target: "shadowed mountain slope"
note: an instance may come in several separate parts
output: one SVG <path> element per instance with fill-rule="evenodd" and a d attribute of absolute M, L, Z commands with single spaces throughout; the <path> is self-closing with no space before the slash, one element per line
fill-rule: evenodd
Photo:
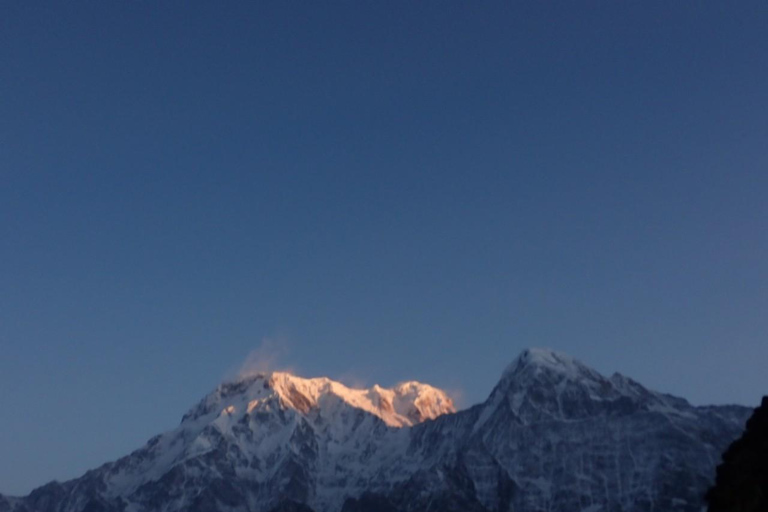
<path fill-rule="evenodd" d="M 509 365 L 486 401 L 457 413 L 444 391 L 412 381 L 392 388 L 352 389 L 329 379 L 304 379 L 285 373 L 258 374 L 221 386 L 185 414 L 178 428 L 156 437 L 131 454 L 68 482 L 47 484 L 23 498 L 0 498 L 0 512 L 185 512 L 202 511 L 261 512 L 297 510 L 318 512 L 535 511 L 700 511 L 722 450 L 741 433 L 750 409 L 737 406 L 694 407 L 681 398 L 655 392 L 620 374 L 606 377 L 569 356 L 544 349 L 527 349 Z"/>

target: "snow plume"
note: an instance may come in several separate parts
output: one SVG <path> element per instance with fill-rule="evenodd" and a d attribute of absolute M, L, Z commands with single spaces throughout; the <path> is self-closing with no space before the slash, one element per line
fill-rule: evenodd
<path fill-rule="evenodd" d="M 468 407 L 466 395 L 462 388 L 458 387 L 451 387 L 443 390 L 447 396 L 451 399 L 456 410 L 460 410 Z"/>
<path fill-rule="evenodd" d="M 351 369 L 339 375 L 334 378 L 339 382 L 350 388 L 355 389 L 365 389 L 369 387 L 369 383 L 368 379 L 364 378 L 356 371 Z"/>
<path fill-rule="evenodd" d="M 235 379 L 239 380 L 260 373 L 265 373 L 279 370 L 284 372 L 293 373 L 293 369 L 289 367 L 285 364 L 285 360 L 289 352 L 289 344 L 286 338 L 263 338 L 259 346 L 251 351 L 246 357 L 239 369 L 235 374 Z"/>

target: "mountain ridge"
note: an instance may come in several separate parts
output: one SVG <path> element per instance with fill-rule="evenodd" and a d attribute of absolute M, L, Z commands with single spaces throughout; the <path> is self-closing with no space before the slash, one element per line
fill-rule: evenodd
<path fill-rule="evenodd" d="M 182 422 L 210 413 L 218 406 L 222 411 L 235 405 L 220 406 L 229 397 L 236 397 L 250 392 L 255 401 L 262 395 L 261 390 L 274 391 L 283 405 L 305 412 L 335 397 L 353 407 L 367 411 L 377 416 L 389 426 L 410 426 L 421 421 L 456 410 L 451 399 L 446 392 L 429 385 L 415 381 L 400 382 L 391 388 L 385 388 L 376 384 L 369 388 L 352 388 L 326 377 L 305 378 L 281 371 L 255 373 L 232 381 L 225 382 L 184 415 Z M 255 406 L 256 402 L 247 404 L 249 408 Z"/>
<path fill-rule="evenodd" d="M 22 498 L 0 498 L 0 512 L 186 512 L 201 511 L 266 512 L 298 509 L 319 512 L 393 511 L 418 512 L 439 508 L 446 511 L 496 511 L 649 510 L 663 506 L 668 510 L 697 512 L 720 452 L 741 430 L 750 409 L 733 406 L 694 407 L 683 399 L 652 391 L 619 373 L 606 377 L 568 355 L 544 349 L 527 349 L 509 365 L 485 402 L 457 412 L 445 392 L 414 380 L 389 388 L 354 389 L 326 378 L 305 379 L 283 372 L 256 374 L 220 385 L 185 414 L 177 428 L 154 437 L 129 455 L 103 465 L 72 481 L 48 483 Z"/>

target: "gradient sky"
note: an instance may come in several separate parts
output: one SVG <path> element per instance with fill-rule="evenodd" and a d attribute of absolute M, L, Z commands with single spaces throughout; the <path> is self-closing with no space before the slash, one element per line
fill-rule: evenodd
<path fill-rule="evenodd" d="M 768 389 L 768 3 L 718 2 L 230 2 L 3 2 L 0 15 L 0 492 L 19 494 L 55 478 L 66 479 L 137 448 L 153 435 L 176 426 L 185 410 L 237 369 L 252 351 L 306 376 L 327 375 L 349 383 L 389 385 L 413 378 L 452 390 L 466 406 L 486 398 L 503 369 L 525 346 L 546 346 L 566 352 L 606 373 L 621 371 L 653 388 L 687 397 L 694 403 L 756 403 Z"/>

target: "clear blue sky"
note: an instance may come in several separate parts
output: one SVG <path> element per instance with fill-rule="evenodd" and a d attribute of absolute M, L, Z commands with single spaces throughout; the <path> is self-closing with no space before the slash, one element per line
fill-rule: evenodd
<path fill-rule="evenodd" d="M 265 338 L 282 363 L 307 376 L 324 375 L 368 384 L 417 379 L 456 391 L 465 406 L 484 399 L 506 364 L 528 345 L 562 350 L 607 373 L 619 370 L 654 388 L 684 396 L 696 403 L 756 403 L 768 388 L 768 4 L 761 2 L 238 2 L 125 2 L 4 2 L 0 15 L 0 493 L 24 493 L 48 480 L 69 478 L 136 448 L 153 435 L 176 425 L 185 410 L 236 369 Z"/>

